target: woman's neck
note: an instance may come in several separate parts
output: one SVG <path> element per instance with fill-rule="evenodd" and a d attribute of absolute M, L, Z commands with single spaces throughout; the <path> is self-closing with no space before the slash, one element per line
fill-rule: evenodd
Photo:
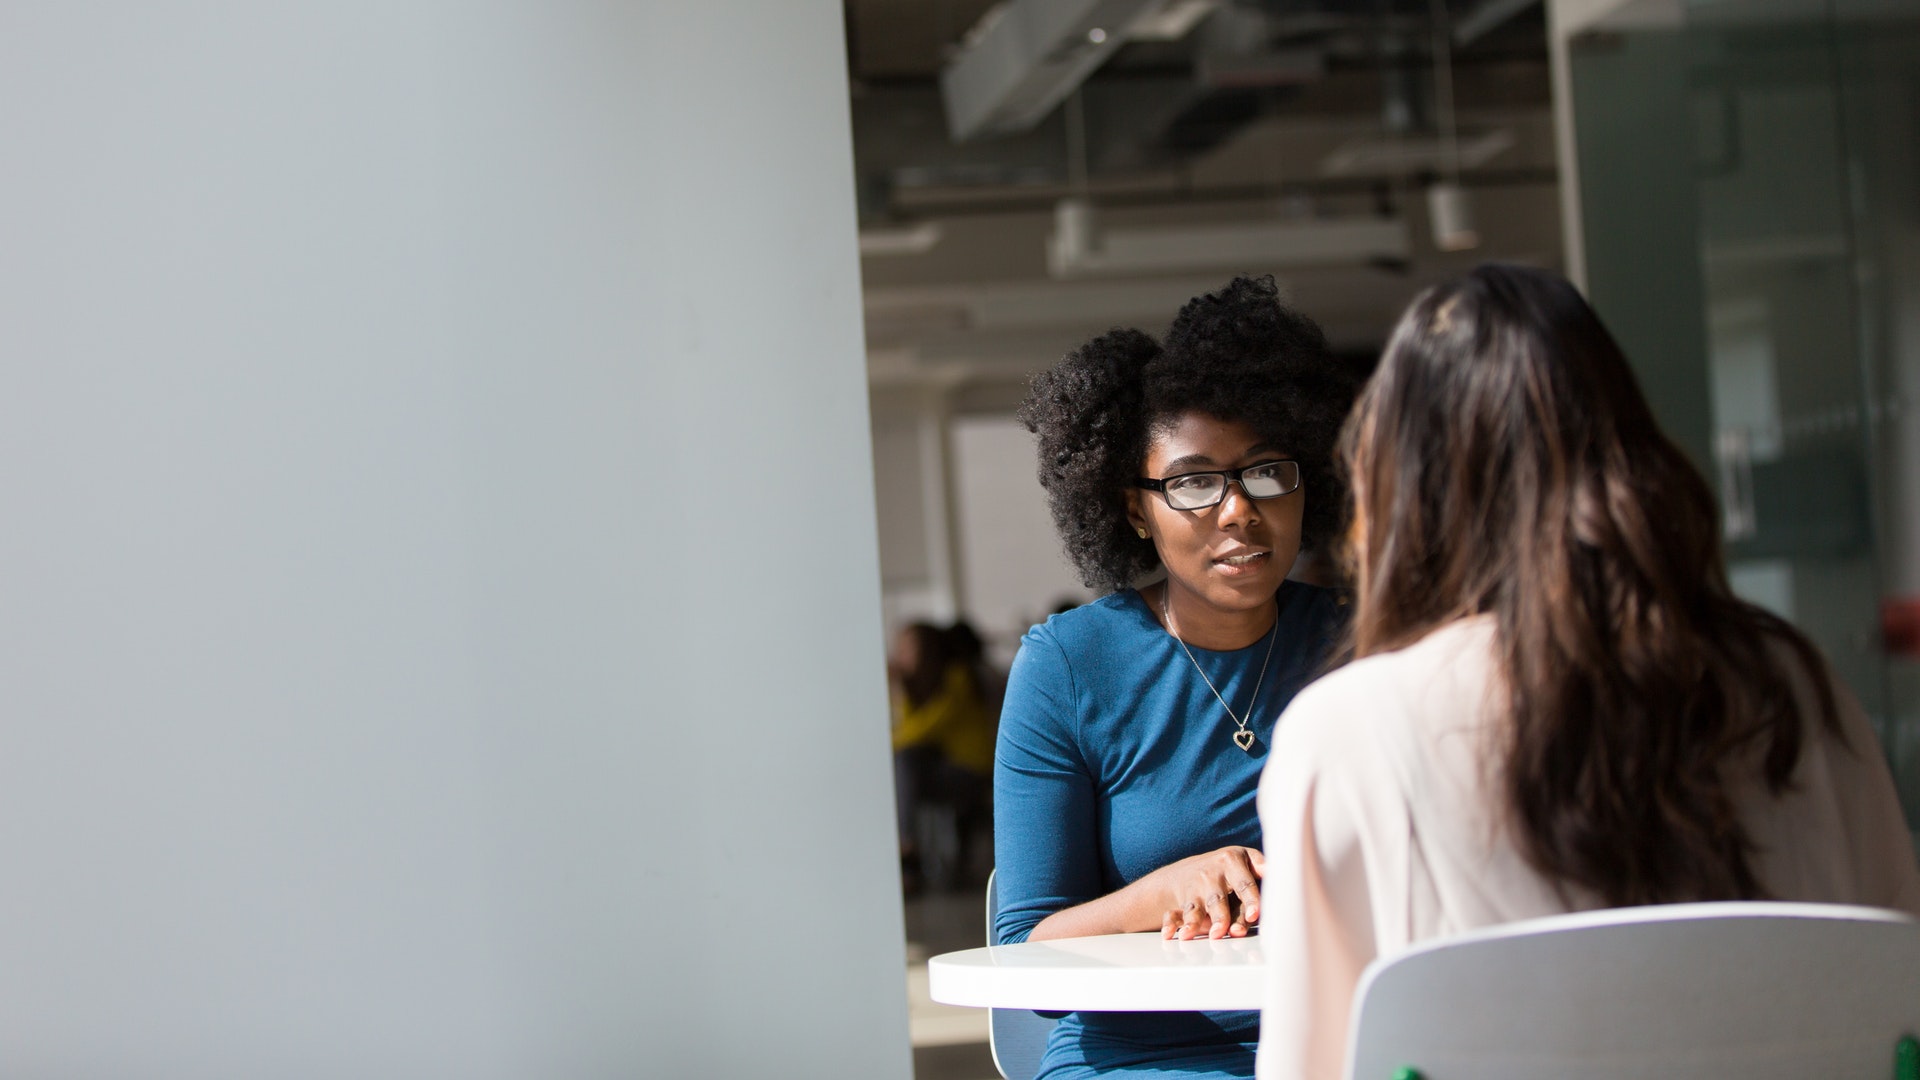
<path fill-rule="evenodd" d="M 1163 581 L 1146 597 L 1163 627 L 1190 646 L 1215 651 L 1229 651 L 1245 648 L 1261 640 L 1277 621 L 1277 604 L 1271 602 L 1243 610 L 1219 608 L 1188 590 L 1176 588 L 1171 581 Z"/>

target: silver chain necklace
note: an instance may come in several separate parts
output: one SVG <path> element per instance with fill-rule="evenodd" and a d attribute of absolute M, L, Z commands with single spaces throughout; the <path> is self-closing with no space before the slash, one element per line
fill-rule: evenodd
<path fill-rule="evenodd" d="M 1249 701 L 1245 718 L 1234 712 L 1214 685 L 1177 631 L 1170 610 L 1170 584 L 1163 587 L 1163 614 L 1168 630 L 1227 714 L 1235 722 L 1237 730 L 1232 734 L 1232 741 L 1244 752 L 1251 754 L 1255 738 L 1254 734 L 1248 727 L 1274 646 L 1277 636 L 1278 623 L 1277 610 L 1274 624 L 1269 631 L 1269 645 Z"/>

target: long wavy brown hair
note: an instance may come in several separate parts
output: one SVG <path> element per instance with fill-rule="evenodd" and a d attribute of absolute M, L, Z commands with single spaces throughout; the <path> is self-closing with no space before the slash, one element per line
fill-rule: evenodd
<path fill-rule="evenodd" d="M 1577 885 L 1611 906 L 1764 896 L 1729 784 L 1757 760 L 1769 790 L 1785 791 L 1801 751 L 1804 728 L 1795 687 L 1810 684 L 1821 724 L 1838 732 L 1832 684 L 1814 647 L 1784 621 L 1733 596 L 1725 575 L 1715 502 L 1705 480 L 1658 426 L 1617 344 L 1578 292 L 1557 276 L 1522 267 L 1491 265 L 1418 296 L 1401 320 L 1341 440 L 1357 509 L 1350 537 L 1357 591 L 1351 655 L 1363 656 L 1405 646 L 1452 620 L 1489 612 L 1497 621 L 1497 662 L 1509 715 L 1500 775 L 1524 857 L 1563 891 Z"/>

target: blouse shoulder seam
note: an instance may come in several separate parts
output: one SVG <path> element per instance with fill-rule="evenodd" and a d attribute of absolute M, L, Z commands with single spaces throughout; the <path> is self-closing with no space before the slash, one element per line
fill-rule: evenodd
<path fill-rule="evenodd" d="M 1086 748 L 1082 740 L 1083 730 L 1080 688 L 1071 655 L 1062 643 L 1051 634 L 1048 639 L 1058 654 L 1067 678 L 1067 699 L 1071 720 L 1070 736 L 1084 764 L 1087 760 Z"/>

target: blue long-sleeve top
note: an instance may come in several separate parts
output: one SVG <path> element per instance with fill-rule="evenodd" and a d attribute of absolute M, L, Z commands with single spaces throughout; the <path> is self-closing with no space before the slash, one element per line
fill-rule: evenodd
<path fill-rule="evenodd" d="M 994 926 L 995 943 L 1021 941 L 1051 913 L 1106 895 L 1171 862 L 1228 845 L 1261 846 L 1255 796 L 1275 721 L 1297 692 L 1320 671 L 1344 612 L 1331 591 L 1286 581 L 1277 594 L 1279 613 L 1271 657 L 1256 700 L 1249 701 L 1269 649 L 1267 637 L 1232 652 L 1192 648 L 1192 662 L 1136 590 L 1123 590 L 1050 619 L 1024 636 L 1010 673 L 997 744 L 994 775 L 995 845 L 999 907 Z M 1055 1029 L 1042 1069 L 1068 1074 L 1101 1061 L 1181 1061 L 1187 1054 L 1208 1060 L 1228 1049 L 1250 1076 L 1258 1012 L 1071 1014 Z M 1194 667 L 1196 661 L 1256 736 L 1250 754 L 1233 743 L 1234 724 Z"/>

